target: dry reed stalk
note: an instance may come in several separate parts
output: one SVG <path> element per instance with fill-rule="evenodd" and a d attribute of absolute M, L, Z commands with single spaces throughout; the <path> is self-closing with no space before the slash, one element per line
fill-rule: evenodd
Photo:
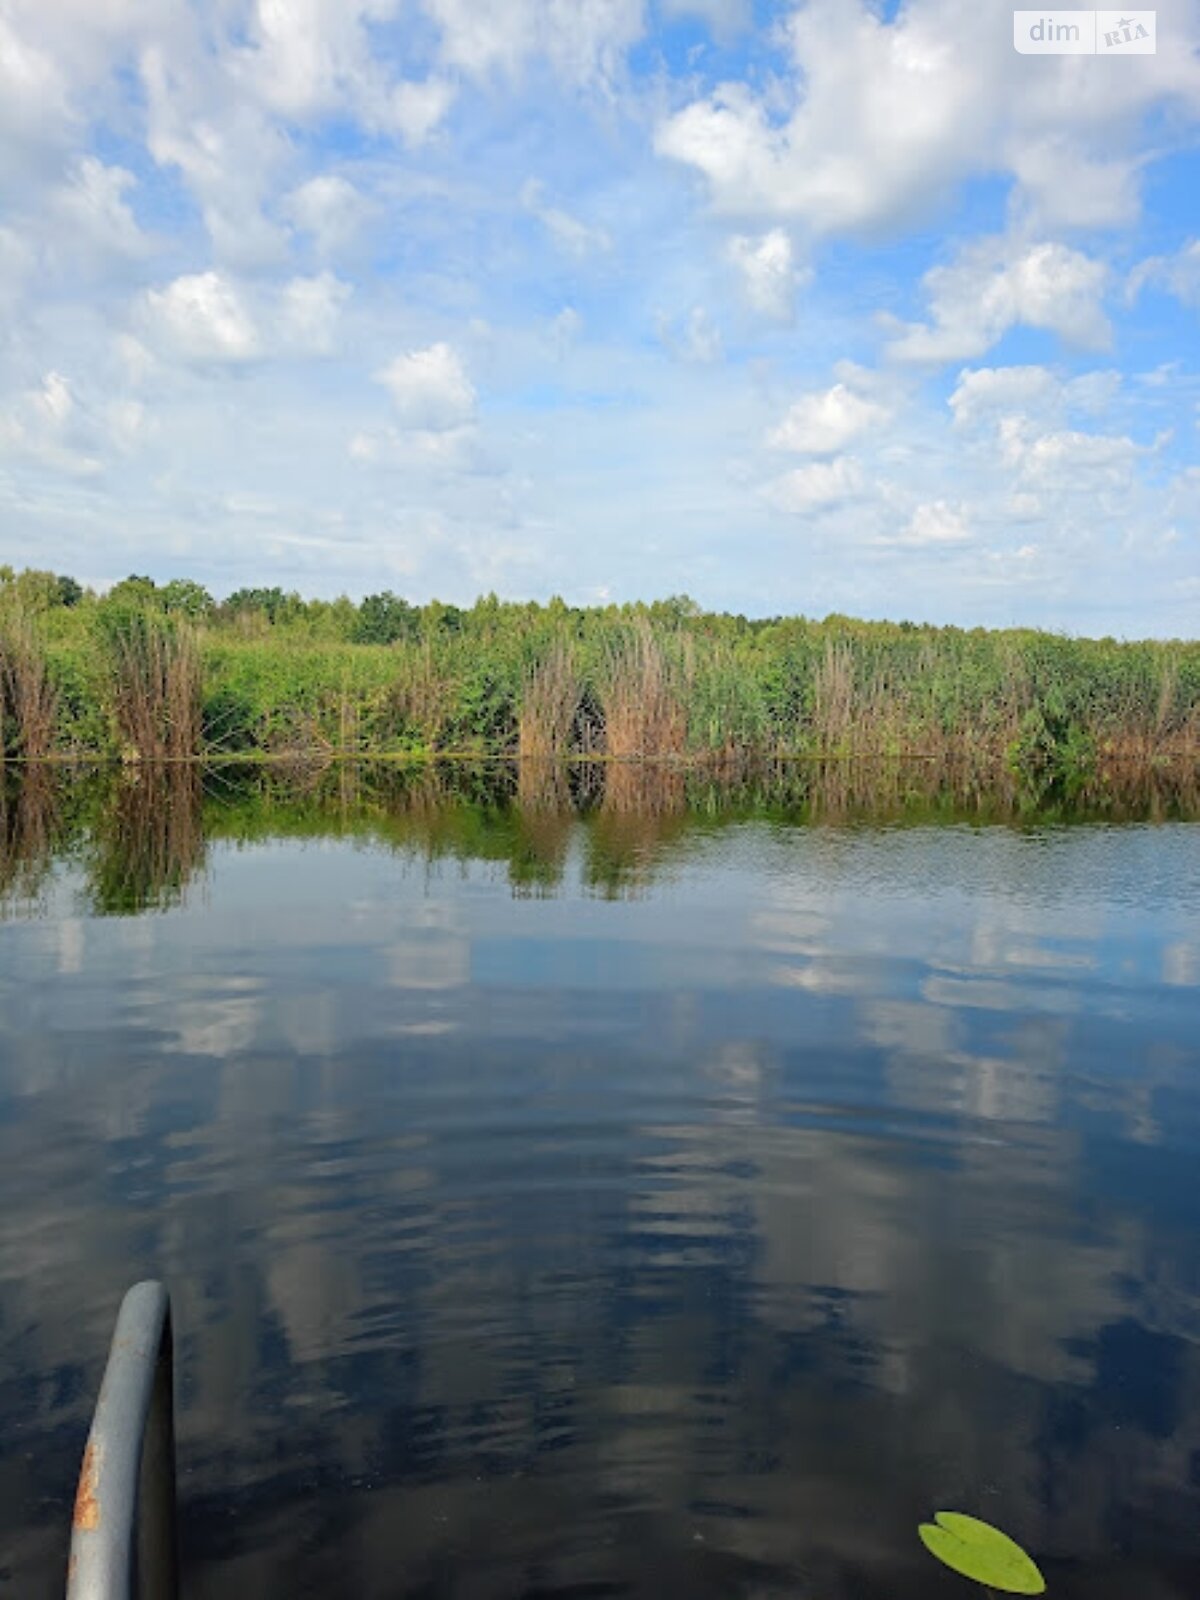
<path fill-rule="evenodd" d="M 813 729 L 818 750 L 824 753 L 847 752 L 852 748 L 855 717 L 855 674 L 853 653 L 849 644 L 828 640 L 824 657 L 817 665 L 813 681 Z"/>
<path fill-rule="evenodd" d="M 397 650 L 399 671 L 390 693 L 391 711 L 420 733 L 428 748 L 437 748 L 451 714 L 456 685 L 448 673 L 440 670 L 429 641 L 425 640 L 414 649 Z"/>
<path fill-rule="evenodd" d="M 579 676 L 573 654 L 567 645 L 559 640 L 529 674 L 523 687 L 519 716 L 518 755 L 520 760 L 557 760 L 568 756 L 582 696 Z"/>
<path fill-rule="evenodd" d="M 134 614 L 113 627 L 108 638 L 116 720 L 128 756 L 136 760 L 190 760 L 201 754 L 203 664 L 197 632 L 183 624 L 169 624 L 148 615 Z"/>
<path fill-rule="evenodd" d="M 43 760 L 52 753 L 55 739 L 57 695 L 47 673 L 45 657 L 41 642 L 28 618 L 18 612 L 5 618 L 0 625 L 0 763 L 7 752 L 28 762 Z"/>
<path fill-rule="evenodd" d="M 678 758 L 685 754 L 687 745 L 686 662 L 674 663 L 666 655 L 647 618 L 639 617 L 614 647 L 610 647 L 598 687 L 603 713 L 606 754 L 617 759 Z"/>

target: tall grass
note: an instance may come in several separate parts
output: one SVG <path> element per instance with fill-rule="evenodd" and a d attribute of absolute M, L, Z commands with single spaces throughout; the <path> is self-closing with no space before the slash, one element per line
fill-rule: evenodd
<path fill-rule="evenodd" d="M 686 697 L 691 664 L 690 651 L 680 648 L 676 638 L 660 636 L 644 615 L 602 642 L 596 685 L 602 718 L 605 754 L 618 760 L 682 757 L 687 749 L 687 720 Z"/>
<path fill-rule="evenodd" d="M 141 610 L 131 609 L 102 614 L 102 640 L 110 671 L 112 710 L 127 758 L 139 760 L 181 760 L 197 757 L 202 751 L 203 664 L 196 631 L 182 623 Z"/>
<path fill-rule="evenodd" d="M 48 675 L 43 644 L 31 620 L 18 612 L 10 611 L 0 617 L 0 761 L 9 756 L 32 762 L 44 759 L 52 752 L 55 740 L 57 695 Z"/>
<path fill-rule="evenodd" d="M 518 724 L 518 752 L 521 760 L 552 761 L 561 760 L 571 753 L 583 696 L 583 689 L 574 654 L 568 643 L 560 639 L 527 671 L 523 681 Z"/>

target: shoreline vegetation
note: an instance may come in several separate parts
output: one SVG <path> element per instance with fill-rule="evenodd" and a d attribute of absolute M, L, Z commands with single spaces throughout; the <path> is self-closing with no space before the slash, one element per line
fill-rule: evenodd
<path fill-rule="evenodd" d="M 948 774 L 966 771 L 1014 775 L 1036 788 L 1085 785 L 1128 766 L 1195 773 L 1200 759 L 1200 641 L 1123 641 L 1069 637 L 1027 629 L 990 630 L 860 621 L 844 616 L 756 619 L 705 612 L 685 596 L 652 603 L 583 608 L 482 598 L 467 610 L 435 602 L 418 607 L 388 592 L 353 601 L 308 601 L 279 589 L 242 590 L 218 604 L 195 582 L 129 577 L 101 598 L 65 576 L 0 567 L 0 761 L 23 765 L 54 761 L 167 762 L 506 759 L 545 762 L 662 762 L 717 771 L 779 761 L 881 758 L 923 761 Z"/>

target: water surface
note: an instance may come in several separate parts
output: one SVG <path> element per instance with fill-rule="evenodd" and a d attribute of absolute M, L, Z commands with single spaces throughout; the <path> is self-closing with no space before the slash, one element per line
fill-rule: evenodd
<path fill-rule="evenodd" d="M 260 776 L 144 776 L 8 790 L 0 817 L 0 1581 L 23 1600 L 59 1595 L 74 1478 L 120 1294 L 140 1276 L 165 1277 L 176 1312 L 185 1594 L 190 1597 L 703 1596 L 961 1600 L 969 1586 L 925 1555 L 915 1525 L 939 1507 L 969 1511 L 1007 1528 L 1038 1558 L 1055 1597 L 1195 1598 L 1200 1576 L 1200 830 L 1176 804 L 1048 810 L 898 793 L 878 809 L 844 794 L 714 796 L 622 775 L 604 784 L 399 780 L 371 788 L 346 772 L 297 792 Z"/>

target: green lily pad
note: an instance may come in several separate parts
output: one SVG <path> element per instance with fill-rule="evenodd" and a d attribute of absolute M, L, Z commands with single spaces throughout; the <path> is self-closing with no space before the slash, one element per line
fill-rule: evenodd
<path fill-rule="evenodd" d="M 995 1527 L 963 1513 L 937 1512 L 934 1523 L 921 1524 L 918 1531 L 922 1541 L 934 1556 L 956 1572 L 994 1589 L 1016 1594 L 1035 1595 L 1045 1593 L 1046 1584 L 1037 1566 L 1019 1545 Z"/>

